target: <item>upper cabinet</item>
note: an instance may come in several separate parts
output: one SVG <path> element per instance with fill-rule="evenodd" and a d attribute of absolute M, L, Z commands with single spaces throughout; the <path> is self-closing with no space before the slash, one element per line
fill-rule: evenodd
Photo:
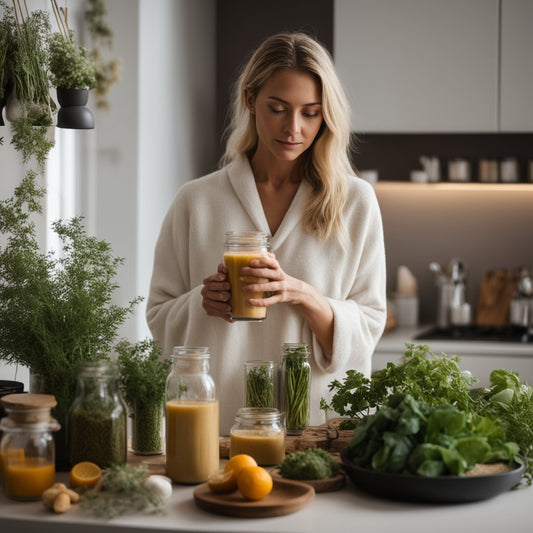
<path fill-rule="evenodd" d="M 533 19 L 533 1 L 525 0 L 336 0 L 334 18 L 334 56 L 337 67 L 353 105 L 352 130 L 362 133 L 459 133 L 513 131 L 533 131 L 533 69 L 532 64 L 533 34 L 527 26 Z"/>
<path fill-rule="evenodd" d="M 501 9 L 501 91 L 500 114 L 500 130 L 506 132 L 533 132 L 533 2 L 529 0 L 502 0 Z"/>

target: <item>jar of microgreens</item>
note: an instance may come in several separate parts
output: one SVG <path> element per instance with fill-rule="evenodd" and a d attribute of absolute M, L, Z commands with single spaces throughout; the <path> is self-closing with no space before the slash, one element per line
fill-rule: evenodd
<path fill-rule="evenodd" d="M 244 363 L 244 387 L 245 391 L 244 406 L 248 407 L 263 408 L 261 407 L 277 408 L 278 402 L 277 393 L 278 395 L 278 379 L 277 366 L 274 361 L 267 361 L 255 360 L 253 361 L 248 361 Z"/>
<path fill-rule="evenodd" d="M 286 431 L 288 435 L 300 434 L 308 427 L 310 418 L 310 402 L 311 368 L 309 360 L 310 353 L 309 348 L 306 344 L 298 343 L 286 343 L 282 345 L 280 371 L 280 399 L 281 409 L 285 416 Z"/>
<path fill-rule="evenodd" d="M 127 455 L 127 413 L 126 406 L 119 392 L 119 376 L 117 364 L 110 360 L 83 362 L 80 366 L 76 396 L 69 411 L 68 418 L 69 452 L 71 465 L 84 461 L 94 462 L 103 469 L 112 465 L 126 463 Z"/>

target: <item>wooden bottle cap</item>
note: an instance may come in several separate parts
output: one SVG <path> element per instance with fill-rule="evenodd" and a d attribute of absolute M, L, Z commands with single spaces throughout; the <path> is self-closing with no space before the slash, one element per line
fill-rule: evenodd
<path fill-rule="evenodd" d="M 51 420 L 50 409 L 56 406 L 57 402 L 54 395 L 42 394 L 30 394 L 13 394 L 2 397 L 0 401 L 6 410 L 8 410 L 8 418 L 18 422 L 25 422 L 30 423 Z"/>

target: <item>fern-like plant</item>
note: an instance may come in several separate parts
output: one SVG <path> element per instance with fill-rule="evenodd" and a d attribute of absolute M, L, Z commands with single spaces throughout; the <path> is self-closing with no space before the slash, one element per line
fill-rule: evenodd
<path fill-rule="evenodd" d="M 140 299 L 136 297 L 124 307 L 112 304 L 112 294 L 118 286 L 114 279 L 122 259 L 114 256 L 108 243 L 87 234 L 80 217 L 55 222 L 52 227 L 62 243 L 63 249 L 53 253 L 43 253 L 39 248 L 33 218 L 41 213 L 44 190 L 37 185 L 36 174 L 30 170 L 16 189 L 13 197 L 0 201 L 0 230 L 2 234 L 0 249 L 0 358 L 8 363 L 17 363 L 29 367 L 32 374 L 38 377 L 44 392 L 55 394 L 58 404 L 55 413 L 61 424 L 66 418 L 66 414 L 75 393 L 76 381 L 76 369 L 80 361 L 105 359 L 112 352 L 119 329 Z"/>

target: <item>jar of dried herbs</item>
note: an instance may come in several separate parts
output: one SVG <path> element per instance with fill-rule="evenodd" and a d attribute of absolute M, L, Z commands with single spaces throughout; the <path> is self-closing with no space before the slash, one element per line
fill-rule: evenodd
<path fill-rule="evenodd" d="M 245 395 L 244 407 L 250 407 L 261 408 L 265 407 L 272 408 L 276 408 L 278 404 L 278 386 L 277 388 L 278 379 L 277 368 L 275 362 L 269 361 L 253 360 L 255 361 L 248 361 L 244 363 Z"/>
<path fill-rule="evenodd" d="M 82 461 L 92 461 L 102 468 L 106 468 L 114 464 L 125 464 L 127 457 L 127 413 L 125 404 L 119 393 L 119 377 L 117 365 L 109 360 L 85 362 L 80 367 L 77 386 L 77 394 L 69 411 L 68 420 L 69 448 L 70 461 L 72 465 Z"/>
<path fill-rule="evenodd" d="M 309 424 L 310 416 L 310 401 L 311 369 L 309 361 L 310 352 L 307 344 L 295 343 L 285 343 L 282 347 L 281 354 L 280 377 L 280 384 L 281 409 L 285 414 L 285 421 L 287 434 L 300 434 L 306 429 Z"/>

